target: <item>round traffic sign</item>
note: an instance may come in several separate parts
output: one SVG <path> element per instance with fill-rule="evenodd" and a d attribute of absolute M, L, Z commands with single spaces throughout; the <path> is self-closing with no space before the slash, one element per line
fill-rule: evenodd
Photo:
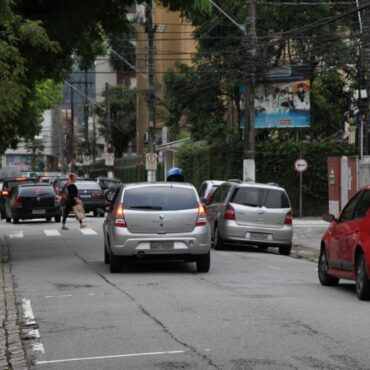
<path fill-rule="evenodd" d="M 150 164 L 152 164 L 156 162 L 157 160 L 157 155 L 153 153 L 148 153 L 146 157 L 146 161 Z"/>
<path fill-rule="evenodd" d="M 302 159 L 297 159 L 294 164 L 295 170 L 299 172 L 303 172 L 307 170 L 308 166 L 308 164 L 306 160 L 301 158 Z"/>

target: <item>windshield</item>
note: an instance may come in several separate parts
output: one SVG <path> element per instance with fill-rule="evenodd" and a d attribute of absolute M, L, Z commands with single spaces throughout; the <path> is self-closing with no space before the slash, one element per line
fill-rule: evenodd
<path fill-rule="evenodd" d="M 148 210 L 156 210 L 173 211 L 191 209 L 197 208 L 198 206 L 197 198 L 194 190 L 192 189 L 172 187 L 157 187 L 142 187 L 134 189 L 129 189 L 124 192 L 124 199 L 123 201 L 125 209 Z"/>

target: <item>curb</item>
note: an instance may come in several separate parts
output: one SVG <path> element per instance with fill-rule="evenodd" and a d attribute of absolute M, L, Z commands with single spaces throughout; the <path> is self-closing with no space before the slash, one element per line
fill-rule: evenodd
<path fill-rule="evenodd" d="M 16 302 L 15 293 L 11 268 L 9 250 L 8 246 L 3 238 L 0 238 L 0 325 L 0 370 L 29 370 L 27 363 L 25 351 L 23 346 L 21 329 L 18 323 L 22 320 L 19 320 L 19 311 Z"/>

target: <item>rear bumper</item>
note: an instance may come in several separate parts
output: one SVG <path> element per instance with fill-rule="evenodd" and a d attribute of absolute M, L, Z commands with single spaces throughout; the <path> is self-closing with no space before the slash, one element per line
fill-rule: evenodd
<path fill-rule="evenodd" d="M 114 227 L 112 231 L 113 232 L 108 235 L 110 248 L 115 255 L 124 256 L 142 256 L 147 255 L 152 257 L 157 256 L 186 256 L 205 254 L 210 252 L 211 239 L 210 229 L 208 225 L 197 227 L 191 232 L 182 234 L 166 234 L 162 235 L 156 234 L 135 234 L 131 233 L 125 228 L 120 228 Z M 173 242 L 173 249 L 153 250 L 151 247 L 151 242 L 165 242 L 163 241 Z"/>
<path fill-rule="evenodd" d="M 227 221 L 220 230 L 221 237 L 228 241 L 240 242 L 246 244 L 252 245 L 271 246 L 278 246 L 289 245 L 292 243 L 293 233 L 293 227 L 290 225 L 285 225 L 280 228 L 257 227 L 243 226 L 239 225 L 234 221 Z M 266 239 L 259 239 L 255 238 L 256 236 L 266 234 Z"/>
<path fill-rule="evenodd" d="M 94 211 L 100 208 L 101 209 L 105 210 L 105 209 L 108 205 L 108 203 L 104 200 L 91 201 L 89 200 L 83 200 L 83 202 L 84 208 L 86 212 Z"/>
<path fill-rule="evenodd" d="M 60 211 L 60 207 L 56 207 L 52 207 L 44 208 L 41 209 L 46 211 L 43 213 L 34 213 L 40 210 L 36 208 L 21 208 L 17 209 L 17 208 L 12 209 L 12 217 L 25 220 L 26 219 L 36 219 L 54 217 L 59 216 L 61 215 Z"/>

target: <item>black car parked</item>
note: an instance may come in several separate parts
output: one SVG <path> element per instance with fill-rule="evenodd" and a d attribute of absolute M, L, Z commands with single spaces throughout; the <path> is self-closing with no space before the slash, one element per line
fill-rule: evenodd
<path fill-rule="evenodd" d="M 4 219 L 6 215 L 5 212 L 6 203 L 13 188 L 15 186 L 19 184 L 32 184 L 34 183 L 34 179 L 29 177 L 17 177 L 15 178 L 10 178 L 3 180 L 2 191 L 1 189 L 0 198 L 0 210 L 1 218 Z"/>
<path fill-rule="evenodd" d="M 6 221 L 10 223 L 12 219 L 14 224 L 16 224 L 21 220 L 34 219 L 39 219 L 43 218 L 49 222 L 53 216 L 56 222 L 60 222 L 60 202 L 57 198 L 54 188 L 48 184 L 29 184 L 27 185 L 20 185 L 13 187 L 13 188 L 7 201 L 5 209 L 6 213 Z"/>

